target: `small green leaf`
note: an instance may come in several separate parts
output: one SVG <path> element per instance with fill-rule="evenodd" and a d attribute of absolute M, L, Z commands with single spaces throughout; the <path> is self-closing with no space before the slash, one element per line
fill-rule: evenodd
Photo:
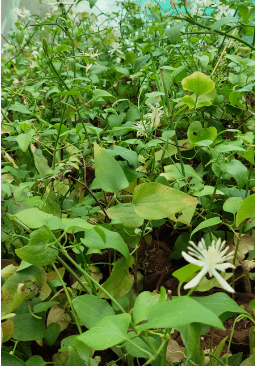
<path fill-rule="evenodd" d="M 139 57 L 135 60 L 134 71 L 135 73 L 143 66 L 149 61 L 151 56 L 149 55 L 144 55 Z"/>
<path fill-rule="evenodd" d="M 131 320 L 131 315 L 126 313 L 122 314 L 111 316 L 106 317 L 96 324 L 96 326 L 85 332 L 77 337 L 78 340 L 84 343 L 88 346 L 96 350 L 103 350 L 112 347 L 125 341 L 128 339 L 127 331 Z"/>
<path fill-rule="evenodd" d="M 142 321 L 147 320 L 147 314 L 151 307 L 151 306 L 155 304 L 159 301 L 159 297 L 157 297 L 150 292 L 146 291 L 140 293 L 137 298 L 133 309 L 133 316 L 135 325 L 141 322 Z"/>
<path fill-rule="evenodd" d="M 223 222 L 222 221 L 219 217 L 215 217 L 204 221 L 201 223 L 192 231 L 191 236 L 191 237 L 197 232 L 200 230 L 204 229 L 205 228 L 213 226 L 218 225 Z"/>
<path fill-rule="evenodd" d="M 100 226 L 88 231 L 86 231 L 85 239 L 83 238 L 80 239 L 83 244 L 87 247 L 93 249 L 105 249 L 112 248 L 120 252 L 125 258 L 129 259 L 130 255 L 130 253 L 127 245 L 122 238 L 118 232 L 112 231 L 107 229 L 102 226 Z M 100 233 L 98 229 L 100 229 Z"/>
<path fill-rule="evenodd" d="M 134 263 L 134 259 L 132 256 L 128 261 L 123 257 L 118 260 L 114 265 L 110 276 L 102 286 L 115 298 L 123 297 L 132 287 L 134 282 L 134 278 L 129 272 L 129 267 Z M 107 296 L 101 289 L 97 295 L 101 298 L 107 298 Z"/>
<path fill-rule="evenodd" d="M 217 130 L 215 127 L 203 128 L 201 123 L 199 121 L 195 121 L 190 124 L 190 125 L 187 132 L 187 135 L 192 147 L 200 142 L 205 140 L 209 140 L 213 142 L 216 139 L 217 135 Z"/>
<path fill-rule="evenodd" d="M 235 214 L 237 212 L 241 205 L 243 201 L 244 200 L 240 197 L 230 197 L 224 202 L 223 206 L 223 210 L 227 212 L 229 212 Z"/>
<path fill-rule="evenodd" d="M 28 147 L 31 143 L 34 135 L 35 135 L 35 131 L 31 129 L 30 129 L 26 131 L 27 132 L 23 134 L 19 134 L 16 139 L 19 145 L 20 149 L 24 152 L 26 152 L 28 148 Z"/>
<path fill-rule="evenodd" d="M 40 229 L 33 231 L 30 235 L 30 239 L 29 244 L 21 248 L 15 250 L 15 251 L 19 258 L 20 258 L 28 263 L 39 266 L 43 266 L 48 265 L 54 262 L 58 254 L 58 250 L 48 246 L 49 244 L 54 242 L 55 240 L 52 234 L 45 228 L 41 227 Z"/>
<path fill-rule="evenodd" d="M 253 194 L 245 198 L 240 207 L 237 213 L 236 220 L 236 226 L 238 227 L 241 223 L 242 222 L 248 218 L 253 218 L 255 215 L 255 194 Z"/>
<path fill-rule="evenodd" d="M 201 270 L 201 267 L 199 267 L 193 264 L 188 264 L 175 271 L 172 275 L 178 279 L 180 283 L 181 284 L 185 282 L 195 273 L 199 270 Z"/>
<path fill-rule="evenodd" d="M 89 329 L 96 326 L 97 323 L 105 317 L 114 315 L 114 311 L 113 309 L 106 300 L 98 298 L 94 295 L 86 294 L 88 295 L 77 296 L 72 302 L 75 310 L 80 319 L 85 326 Z"/>
<path fill-rule="evenodd" d="M 112 94 L 111 94 L 105 90 L 97 89 L 96 88 L 93 92 L 93 98 L 96 99 L 104 97 L 113 97 Z"/>
<path fill-rule="evenodd" d="M 107 192 L 111 192 L 117 194 L 119 191 L 128 187 L 129 183 L 122 169 L 116 160 L 106 152 L 106 150 L 95 143 L 94 148 L 95 170 L 96 178 L 97 182 L 103 190 Z"/>
<path fill-rule="evenodd" d="M 133 197 L 133 202 L 135 206 L 135 211 L 138 215 L 144 219 L 153 220 L 157 220 L 165 218 L 177 213 L 189 207 L 194 206 L 198 203 L 198 200 L 195 198 L 178 190 L 171 188 L 159 183 L 144 183 L 135 187 Z"/>
<path fill-rule="evenodd" d="M 42 357 L 38 355 L 35 355 L 31 357 L 26 361 L 26 365 L 29 366 L 45 366 L 46 363 L 45 362 Z"/>
<path fill-rule="evenodd" d="M 236 24 L 238 23 L 238 19 L 234 17 L 222 17 L 222 18 L 218 20 L 211 26 L 211 30 L 219 30 L 220 28 L 221 27 L 225 25 L 231 25 L 232 27 Z"/>
<path fill-rule="evenodd" d="M 240 189 L 244 188 L 243 187 L 246 183 L 248 176 L 248 170 L 245 166 L 245 165 L 240 162 L 239 160 L 234 159 L 230 161 L 229 162 L 220 164 L 220 170 L 225 173 L 227 173 L 236 180 L 238 188 Z"/>
<path fill-rule="evenodd" d="M 107 212 L 110 218 L 112 219 L 119 220 L 122 224 L 123 226 L 132 228 L 136 228 L 142 226 L 144 220 L 139 216 L 135 213 L 134 209 L 135 205 L 128 203 L 126 204 L 119 204 L 108 209 Z"/>
<path fill-rule="evenodd" d="M 190 91 L 196 94 L 197 97 L 203 94 L 208 93 L 214 90 L 215 86 L 215 82 L 209 77 L 203 73 L 197 71 L 190 75 L 188 76 L 182 80 L 182 83 L 183 89 Z"/>

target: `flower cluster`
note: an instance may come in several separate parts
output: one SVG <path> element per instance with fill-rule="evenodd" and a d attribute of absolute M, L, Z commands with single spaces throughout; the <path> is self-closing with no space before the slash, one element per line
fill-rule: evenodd
<path fill-rule="evenodd" d="M 189 289 L 197 286 L 203 277 L 208 273 L 211 277 L 214 276 L 218 281 L 222 288 L 229 292 L 233 293 L 234 291 L 232 287 L 223 279 L 217 271 L 221 271 L 223 272 L 228 268 L 235 268 L 234 264 L 224 262 L 232 259 L 234 255 L 234 252 L 227 254 L 229 248 L 228 246 L 224 249 L 226 241 L 221 242 L 221 238 L 216 242 L 213 240 L 211 244 L 207 249 L 204 239 L 202 238 L 198 245 L 191 241 L 188 243 L 191 245 L 188 249 L 188 254 L 183 251 L 182 255 L 188 262 L 203 268 L 196 277 L 195 277 L 188 283 L 184 287 L 184 289 Z"/>

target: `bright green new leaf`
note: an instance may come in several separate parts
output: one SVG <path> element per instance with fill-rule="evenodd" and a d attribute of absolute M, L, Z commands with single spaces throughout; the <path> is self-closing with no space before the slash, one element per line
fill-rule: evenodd
<path fill-rule="evenodd" d="M 96 350 L 103 350 L 112 347 L 125 341 L 128 339 L 127 331 L 131 320 L 131 315 L 126 313 L 122 314 L 111 316 L 106 317 L 96 324 L 96 326 L 82 334 L 77 337 L 78 340 L 84 343 L 88 346 Z"/>
<path fill-rule="evenodd" d="M 141 217 L 145 219 L 152 220 L 157 220 L 168 217 L 179 212 L 180 212 L 189 207 L 194 206 L 198 203 L 198 200 L 195 198 L 178 190 L 171 188 L 159 183 L 144 183 L 135 187 L 133 197 L 133 202 L 135 206 L 135 212 Z"/>
<path fill-rule="evenodd" d="M 85 238 L 80 238 L 81 241 L 86 247 L 94 249 L 101 249 L 99 250 L 111 248 L 116 250 L 120 252 L 124 257 L 128 259 L 130 257 L 130 253 L 127 245 L 122 238 L 118 232 L 112 231 L 107 229 L 100 225 L 99 229 L 99 231 L 97 227 L 92 230 L 86 231 L 86 233 Z"/>
<path fill-rule="evenodd" d="M 124 204 L 119 204 L 108 209 L 107 212 L 110 218 L 112 219 L 119 220 L 122 224 L 123 226 L 132 228 L 136 228 L 142 226 L 144 220 L 139 216 L 138 216 L 134 210 L 135 207 L 134 204 L 128 203 Z"/>
<path fill-rule="evenodd" d="M 75 298 L 72 302 L 75 310 L 80 319 L 85 326 L 89 329 L 95 326 L 99 321 L 108 316 L 114 315 L 114 310 L 106 300 L 98 298 L 90 293 L 86 295 L 82 295 Z"/>
<path fill-rule="evenodd" d="M 255 215 L 255 194 L 253 194 L 245 198 L 240 207 L 237 213 L 236 220 L 236 226 L 238 227 L 241 223 L 242 222 L 248 218 L 253 218 Z"/>
<path fill-rule="evenodd" d="M 110 276 L 102 286 L 115 298 L 121 297 L 127 294 L 132 287 L 134 282 L 134 278 L 129 272 L 129 267 L 134 263 L 134 258 L 131 256 L 129 260 L 126 260 L 124 257 L 119 259 L 114 265 Z M 98 293 L 99 298 L 107 298 L 107 296 L 101 289 Z"/>
<path fill-rule="evenodd" d="M 58 254 L 58 250 L 47 245 L 54 242 L 55 240 L 53 236 L 44 226 L 39 229 L 34 231 L 30 234 L 30 238 L 29 244 L 21 248 L 15 250 L 15 251 L 19 258 L 31 264 L 39 266 L 43 266 L 48 265 L 54 262 Z"/>
<path fill-rule="evenodd" d="M 197 191 L 193 192 L 193 195 L 197 197 L 200 197 L 208 195 L 212 195 L 214 193 L 215 187 L 211 186 L 209 186 L 205 185 L 203 189 L 201 191 Z M 217 189 L 216 190 L 215 194 L 219 195 L 223 195 L 225 194 L 221 191 Z"/>
<path fill-rule="evenodd" d="M 145 323 L 137 326 L 137 330 L 141 331 L 153 328 L 170 328 L 193 323 L 200 323 L 205 324 L 224 329 L 224 327 L 222 323 L 219 319 L 214 312 L 199 304 L 197 301 L 190 297 L 180 297 L 174 299 L 170 301 L 163 302 L 159 302 L 152 306 L 148 312 L 147 317 L 148 321 Z"/>
<path fill-rule="evenodd" d="M 129 183 L 122 169 L 116 160 L 106 152 L 106 150 L 95 143 L 94 148 L 95 170 L 96 178 L 97 182 L 103 190 L 107 192 L 111 192 L 117 194 L 119 191 L 128 187 Z"/>
<path fill-rule="evenodd" d="M 185 282 L 195 273 L 199 270 L 201 270 L 201 267 L 199 267 L 193 264 L 188 264 L 184 266 L 175 271 L 172 275 L 178 279 L 180 283 L 181 284 Z"/>
<path fill-rule="evenodd" d="M 203 73 L 197 71 L 190 75 L 188 76 L 182 80 L 182 83 L 183 89 L 190 91 L 196 94 L 197 97 L 203 94 L 208 93 L 214 90 L 215 86 L 215 82 L 209 77 Z"/>
<path fill-rule="evenodd" d="M 43 178 L 48 174 L 52 174 L 52 169 L 49 167 L 47 159 L 42 155 L 42 151 L 40 149 L 36 149 L 34 145 L 31 144 L 31 149 L 33 153 L 34 158 L 35 166 L 37 170 L 42 177 Z"/>
<path fill-rule="evenodd" d="M 219 217 L 215 217 L 204 221 L 201 223 L 192 231 L 191 236 L 191 237 L 197 232 L 200 230 L 204 229 L 205 228 L 213 226 L 218 225 L 223 222 L 222 221 Z"/>

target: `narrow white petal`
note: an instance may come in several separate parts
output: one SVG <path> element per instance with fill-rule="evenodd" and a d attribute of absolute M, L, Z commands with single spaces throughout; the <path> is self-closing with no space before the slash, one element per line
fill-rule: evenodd
<path fill-rule="evenodd" d="M 234 293 L 235 291 L 220 275 L 215 269 L 211 269 L 211 271 L 213 275 L 218 281 L 219 283 L 222 287 L 224 289 L 229 292 Z"/>
<path fill-rule="evenodd" d="M 224 271 L 229 268 L 234 268 L 236 267 L 232 264 L 228 263 L 224 263 L 220 264 L 216 264 L 212 267 L 215 268 L 216 270 L 223 271 Z"/>
<path fill-rule="evenodd" d="M 188 283 L 184 286 L 184 289 L 189 289 L 194 287 L 198 285 L 201 280 L 207 272 L 207 270 L 204 266 L 202 269 L 197 276 L 196 276 Z"/>
<path fill-rule="evenodd" d="M 204 264 L 201 260 L 197 260 L 192 257 L 188 254 L 186 252 L 182 251 L 182 255 L 186 261 L 191 263 L 200 267 L 203 267 L 204 265 Z"/>

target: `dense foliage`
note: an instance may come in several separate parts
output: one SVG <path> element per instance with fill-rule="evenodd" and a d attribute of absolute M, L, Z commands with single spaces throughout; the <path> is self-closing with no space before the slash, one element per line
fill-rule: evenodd
<path fill-rule="evenodd" d="M 2 365 L 44 365 L 49 363 L 33 351 L 35 342 L 42 347 L 52 347 L 70 323 L 75 325 L 73 332 L 63 339 L 53 359 L 54 365 L 99 365 L 100 351 L 112 348 L 118 361 L 133 365 L 140 362 L 156 366 L 168 364 L 201 365 L 254 365 L 255 327 L 251 327 L 249 333 L 250 357 L 242 363 L 242 357 L 228 354 L 232 336 L 209 351 L 207 362 L 202 351 L 201 335 L 208 333 L 211 327 L 224 329 L 223 322 L 238 313 L 234 325 L 242 317 L 254 323 L 255 299 L 250 302 L 250 314 L 236 304 L 234 290 L 237 286 L 250 294 L 254 289 L 255 248 L 255 172 L 254 168 L 255 100 L 255 6 L 252 1 L 219 1 L 215 4 L 209 0 L 186 2 L 170 1 L 169 10 L 162 10 L 160 1 L 146 3 L 143 8 L 136 2 L 127 0 L 119 3 L 119 11 L 95 16 L 96 0 L 72 2 L 46 2 L 50 11 L 44 20 L 24 9 L 15 9 L 17 30 L 10 33 L 2 55 L 2 255 L 4 265 L 2 271 Z M 138 266 L 138 250 L 142 243 L 149 249 L 155 230 L 165 228 L 173 234 L 174 242 L 169 261 L 180 261 L 179 269 L 172 274 L 179 282 L 177 294 L 173 296 L 162 286 L 158 292 L 143 291 L 143 273 Z M 170 336 L 176 330 L 180 332 L 185 349 L 179 361 L 167 356 L 167 351 L 176 352 Z M 198 261 L 190 259 L 189 241 L 200 242 L 199 246 L 193 245 Z M 225 358 L 219 358 L 226 341 L 229 349 Z M 186 265 L 180 260 L 183 256 L 192 263 Z M 103 259 L 95 262 L 92 257 L 99 254 Z M 190 291 L 183 290 L 182 285 L 188 282 Z M 109 269 L 108 274 L 102 273 L 102 265 Z M 216 277 L 209 279 L 204 275 L 208 272 Z M 224 239 L 229 247 L 223 254 L 224 245 Z M 233 291 L 232 298 L 223 291 Z M 199 292 L 205 292 L 205 296 L 195 296 Z M 90 5 L 90 12 L 81 6 Z"/>

